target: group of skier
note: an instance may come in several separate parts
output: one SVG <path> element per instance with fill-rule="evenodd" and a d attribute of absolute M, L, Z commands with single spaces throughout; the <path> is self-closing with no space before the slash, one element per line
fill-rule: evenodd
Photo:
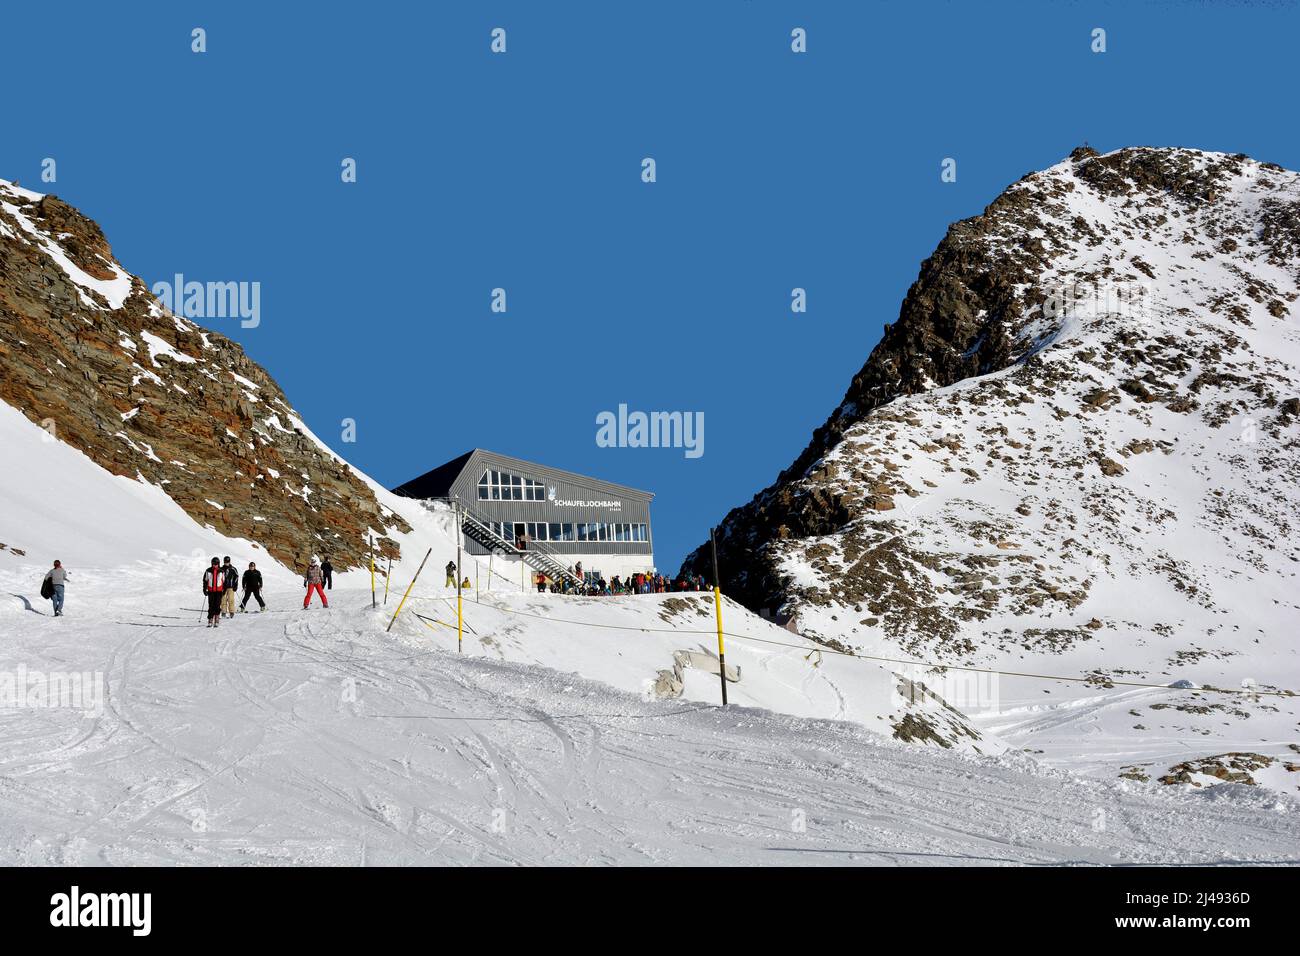
<path fill-rule="evenodd" d="M 245 594 L 238 610 L 246 612 L 249 599 L 254 598 L 259 606 L 259 613 L 266 610 L 266 604 L 262 597 L 263 578 L 255 563 L 250 562 L 242 577 L 227 555 L 223 561 L 213 556 L 210 567 L 203 574 L 202 587 L 207 599 L 207 627 L 217 627 L 222 617 L 235 617 L 235 597 L 241 585 Z M 307 591 L 303 604 L 304 610 L 309 606 L 313 593 L 319 594 L 323 606 L 328 607 L 325 588 L 332 589 L 332 567 L 327 557 L 322 565 L 313 555 L 303 580 Z"/>

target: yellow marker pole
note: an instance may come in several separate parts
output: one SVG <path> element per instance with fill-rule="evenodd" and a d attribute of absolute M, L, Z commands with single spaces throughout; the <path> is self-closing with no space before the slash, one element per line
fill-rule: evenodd
<path fill-rule="evenodd" d="M 710 532 L 710 541 L 712 553 L 714 588 L 715 612 L 717 627 L 718 649 L 721 689 L 722 706 L 727 706 L 727 692 L 725 666 L 725 654 L 722 619 L 721 614 L 721 594 L 720 590 L 715 537 L 713 528 Z"/>
<path fill-rule="evenodd" d="M 385 579 L 385 606 L 386 604 L 389 591 L 389 587 L 391 579 L 391 573 L 392 559 L 390 556 L 387 563 L 387 569 Z"/>
<path fill-rule="evenodd" d="M 457 502 L 457 523 L 458 527 L 457 542 L 457 572 L 456 576 L 457 590 L 457 620 L 458 642 L 458 653 L 462 653 L 463 627 L 462 596 L 462 547 L 463 531 L 459 517 L 459 506 Z"/>
<path fill-rule="evenodd" d="M 416 574 L 404 595 L 386 629 L 386 633 L 390 631 L 406 600 L 414 586 L 433 548 L 429 548 L 418 569 Z"/>
<path fill-rule="evenodd" d="M 370 572 L 372 588 L 372 609 L 377 608 L 375 577 L 374 542 L 372 534 L 370 537 Z"/>

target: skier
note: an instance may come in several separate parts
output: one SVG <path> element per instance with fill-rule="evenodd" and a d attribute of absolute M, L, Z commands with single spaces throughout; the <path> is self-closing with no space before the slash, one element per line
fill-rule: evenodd
<path fill-rule="evenodd" d="M 313 557 L 311 561 L 304 580 L 304 585 L 307 589 L 307 593 L 304 599 L 303 608 L 308 609 L 313 593 L 319 594 L 323 606 L 328 609 L 328 603 L 323 586 L 323 574 L 317 558 Z"/>
<path fill-rule="evenodd" d="M 456 573 L 457 569 L 454 561 L 449 561 L 445 568 L 446 574 L 446 587 L 456 588 Z"/>
<path fill-rule="evenodd" d="M 54 560 L 52 569 L 46 575 L 42 584 L 42 596 L 53 601 L 53 616 L 62 616 L 66 581 L 69 573 L 62 565 L 60 560 Z M 47 594 L 47 584 L 49 593 Z"/>
<path fill-rule="evenodd" d="M 536 587 L 538 593 L 545 593 L 547 579 L 545 574 L 539 571 L 536 575 Z"/>
<path fill-rule="evenodd" d="M 239 586 L 239 575 L 237 570 L 231 563 L 230 556 L 225 556 L 222 571 L 224 577 L 221 608 L 223 615 L 233 619 L 235 611 L 235 599 Z"/>
<path fill-rule="evenodd" d="M 246 606 L 250 597 L 255 598 L 259 606 L 259 613 L 265 610 L 266 605 L 261 596 L 262 580 L 261 572 L 256 569 L 255 563 L 251 562 L 242 577 L 242 584 L 245 593 L 240 606 L 241 612 L 246 612 Z"/>
<path fill-rule="evenodd" d="M 210 566 L 203 576 L 203 593 L 208 597 L 208 627 L 217 627 L 222 612 L 221 606 L 225 580 L 225 575 L 218 558 L 213 556 Z"/>
<path fill-rule="evenodd" d="M 332 590 L 332 573 L 333 569 L 328 557 L 326 556 L 321 566 L 324 584 L 326 588 Z"/>

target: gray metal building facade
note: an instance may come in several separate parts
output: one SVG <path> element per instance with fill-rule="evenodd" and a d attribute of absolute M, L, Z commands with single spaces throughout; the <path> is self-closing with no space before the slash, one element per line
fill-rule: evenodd
<path fill-rule="evenodd" d="M 653 569 L 653 539 L 649 517 L 652 493 L 480 449 L 476 449 L 393 489 L 396 494 L 419 499 L 456 499 L 461 507 L 511 541 L 526 533 L 529 541 L 570 563 L 582 561 L 585 568 L 602 570 L 608 575 Z M 487 555 L 488 548 L 466 536 L 463 543 L 470 554 Z"/>

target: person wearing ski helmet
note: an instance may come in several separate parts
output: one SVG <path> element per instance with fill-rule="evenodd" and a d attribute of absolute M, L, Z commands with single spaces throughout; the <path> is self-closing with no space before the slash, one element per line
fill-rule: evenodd
<path fill-rule="evenodd" d="M 309 607 L 313 593 L 319 594 L 323 606 L 328 609 L 328 601 L 323 586 L 323 574 L 317 558 L 313 555 L 304 579 L 304 586 L 308 589 L 303 604 L 304 610 Z"/>
<path fill-rule="evenodd" d="M 203 593 L 207 596 L 208 604 L 208 627 L 217 627 L 222 613 L 221 608 L 225 579 L 225 575 L 218 558 L 214 556 L 211 560 L 211 565 L 203 574 Z"/>

